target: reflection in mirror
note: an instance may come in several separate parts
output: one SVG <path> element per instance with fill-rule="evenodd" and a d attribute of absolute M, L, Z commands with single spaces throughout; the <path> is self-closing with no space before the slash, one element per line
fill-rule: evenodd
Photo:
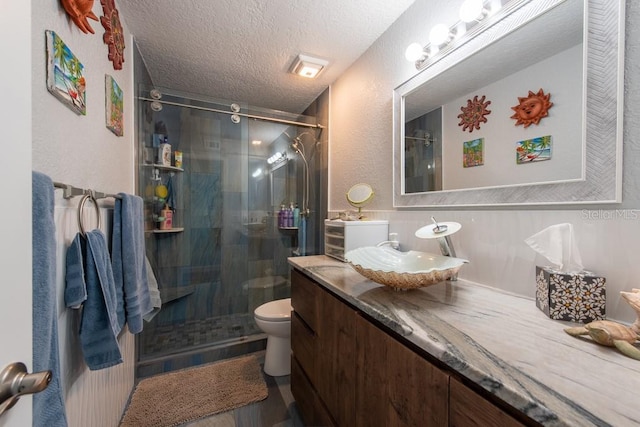
<path fill-rule="evenodd" d="M 436 109 L 407 122 L 405 126 L 404 148 L 405 158 L 405 176 L 405 193 L 412 193 L 442 190 L 442 107 Z"/>
<path fill-rule="evenodd" d="M 437 168 L 434 164 L 427 164 L 424 170 L 414 170 L 415 156 L 405 157 L 405 180 L 412 169 L 416 173 L 405 183 L 405 193 L 485 187 L 579 179 L 583 176 L 582 117 L 583 20 L 575 18 L 583 15 L 583 0 L 568 0 L 456 65 L 405 96 L 405 154 L 409 154 L 407 135 L 411 135 L 417 121 L 441 112 L 442 121 L 429 126 L 442 131 L 442 151 L 438 156 L 441 161 Z M 511 117 L 520 98 L 526 104 L 528 91 L 532 90 L 537 93 L 540 87 L 553 96 L 553 108 L 545 119 L 531 126 L 529 120 L 519 127 Z M 547 162 L 516 162 L 517 142 L 533 140 L 548 135 L 553 145 L 545 147 Z M 440 185 L 415 185 L 421 177 L 425 184 L 430 182 L 430 176 L 440 177 Z M 497 63 L 485 59 L 501 56 L 506 52 L 506 58 Z M 456 81 L 455 85 L 447 85 L 445 81 Z M 416 119 L 411 120 L 415 114 L 423 114 Z M 439 90 L 440 96 L 433 95 Z"/>
<path fill-rule="evenodd" d="M 443 58 L 433 63 L 394 91 L 394 206 L 426 206 L 616 202 L 620 199 L 621 118 L 617 113 L 622 104 L 621 66 L 624 13 L 622 0 L 589 5 L 587 17 L 584 0 L 543 0 L 526 3 Z M 516 114 L 527 99 L 550 94 L 550 102 L 544 114 L 533 120 L 524 120 Z M 475 100 L 486 100 L 480 121 L 471 105 L 480 106 Z"/>

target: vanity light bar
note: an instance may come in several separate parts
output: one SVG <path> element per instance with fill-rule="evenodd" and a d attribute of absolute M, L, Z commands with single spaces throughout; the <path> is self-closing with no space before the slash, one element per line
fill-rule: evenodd
<path fill-rule="evenodd" d="M 447 37 L 434 37 L 420 52 L 420 46 L 414 43 L 408 47 L 405 56 L 410 60 L 415 60 L 415 66 L 417 70 L 421 70 L 443 58 L 455 49 L 461 46 L 476 36 L 483 31 L 495 24 L 531 0 L 490 0 L 483 2 L 483 6 L 476 19 L 466 22 L 461 19 L 449 28 Z M 443 34 L 437 34 L 439 36 Z"/>

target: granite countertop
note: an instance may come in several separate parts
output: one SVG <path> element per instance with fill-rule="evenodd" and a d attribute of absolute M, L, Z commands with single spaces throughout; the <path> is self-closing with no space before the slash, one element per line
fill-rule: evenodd
<path fill-rule="evenodd" d="M 569 336 L 562 329 L 573 324 L 549 319 L 536 306 L 534 300 L 462 280 L 441 283 L 425 288 L 407 291 L 397 291 L 366 279 L 345 263 L 323 255 L 288 258 L 289 264 L 307 275 L 360 310 L 381 322 L 458 372 L 544 425 L 555 426 L 640 426 L 640 398 L 634 394 L 640 392 L 640 362 L 623 355 L 614 348 L 601 346 L 587 340 Z"/>

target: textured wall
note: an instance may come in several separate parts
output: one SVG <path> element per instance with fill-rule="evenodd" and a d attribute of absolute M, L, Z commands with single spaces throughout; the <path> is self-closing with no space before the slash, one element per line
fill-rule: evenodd
<path fill-rule="evenodd" d="M 68 19 L 59 2 L 48 2 L 32 9 L 32 58 L 33 168 L 50 176 L 53 180 L 106 192 L 134 192 L 133 145 L 133 77 L 131 39 L 127 36 L 123 69 L 116 72 L 107 57 L 108 49 L 102 39 L 104 30 L 99 22 L 89 21 L 96 34 L 84 34 Z M 134 379 L 134 336 L 125 331 L 119 339 L 125 362 L 113 368 L 97 371 L 89 371 L 83 360 L 77 336 L 78 322 L 77 313 L 64 308 L 64 261 L 66 248 L 77 232 L 76 208 L 79 197 L 66 201 L 61 196 L 62 191 L 56 191 L 56 223 L 58 247 L 58 293 L 61 366 L 69 426 L 117 425 L 132 388 Z M 53 30 L 60 36 L 84 65 L 87 82 L 87 116 L 78 116 L 46 90 L 46 65 L 45 30 Z M 105 127 L 105 74 L 112 75 L 124 92 L 125 100 L 124 137 L 117 137 Z M 101 200 L 104 232 L 108 232 L 108 218 L 113 201 Z M 95 2 L 93 12 L 98 16 L 102 15 L 101 2 Z M 86 214 L 95 221 L 93 212 L 90 208 Z"/>
<path fill-rule="evenodd" d="M 607 278 L 607 308 L 609 317 L 629 321 L 633 320 L 635 314 L 619 296 L 619 291 L 639 287 L 640 267 L 635 256 L 640 238 L 640 219 L 638 182 L 640 178 L 640 124 L 635 106 L 640 102 L 640 29 L 632 24 L 640 18 L 640 4 L 629 0 L 626 4 L 626 16 L 623 205 L 588 208 L 582 206 L 548 209 L 465 209 L 434 212 L 426 209 L 392 210 L 392 91 L 415 74 L 415 67 L 403 58 L 405 47 L 413 40 L 425 45 L 429 29 L 439 22 L 456 22 L 459 2 L 421 0 L 416 2 L 332 87 L 330 165 L 329 175 L 330 187 L 329 210 L 338 211 L 350 208 L 344 197 L 346 190 L 357 182 L 369 182 L 376 192 L 374 200 L 367 209 L 372 218 L 390 219 L 390 231 L 398 232 L 403 250 L 414 249 L 439 252 L 438 243 L 416 239 L 413 234 L 416 229 L 430 222 L 431 215 L 442 221 L 450 220 L 460 222 L 464 228 L 452 237 L 459 256 L 469 259 L 470 263 L 461 270 L 460 277 L 482 284 L 533 297 L 535 289 L 534 275 L 536 263 L 545 264 L 522 240 L 547 226 L 563 222 L 573 223 L 585 267 Z"/>

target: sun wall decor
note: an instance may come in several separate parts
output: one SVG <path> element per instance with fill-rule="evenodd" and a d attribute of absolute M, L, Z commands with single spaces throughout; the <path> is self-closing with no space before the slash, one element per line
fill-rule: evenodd
<path fill-rule="evenodd" d="M 484 94 L 479 100 L 477 95 L 472 99 L 474 100 L 469 99 L 466 106 L 460 107 L 462 112 L 462 113 L 457 116 L 460 120 L 459 126 L 462 126 L 463 131 L 467 130 L 471 132 L 475 129 L 480 129 L 480 124 L 488 122 L 486 116 L 492 112 L 486 108 L 491 104 L 491 100 L 485 102 L 485 98 Z"/>
<path fill-rule="evenodd" d="M 100 21 L 105 30 L 103 37 L 104 43 L 108 45 L 108 58 L 113 64 L 113 68 L 116 70 L 121 70 L 124 59 L 123 51 L 125 47 L 123 29 L 119 17 L 118 9 L 116 9 L 114 0 L 101 0 L 101 4 L 103 8 L 103 15 L 100 19 Z"/>
<path fill-rule="evenodd" d="M 88 21 L 88 18 L 98 21 L 98 18 L 92 11 L 94 0 L 61 0 L 61 3 L 66 13 L 70 16 L 72 20 L 79 28 L 79 29 L 85 33 L 90 33 L 94 34 L 94 31 Z"/>
<path fill-rule="evenodd" d="M 531 92 L 530 90 L 527 97 L 518 97 L 519 104 L 510 108 L 516 112 L 510 117 L 516 120 L 515 126 L 522 125 L 526 128 L 533 124 L 539 124 L 541 119 L 548 116 L 548 110 L 554 105 L 550 100 L 550 94 L 545 94 L 542 88 L 536 93 Z"/>

